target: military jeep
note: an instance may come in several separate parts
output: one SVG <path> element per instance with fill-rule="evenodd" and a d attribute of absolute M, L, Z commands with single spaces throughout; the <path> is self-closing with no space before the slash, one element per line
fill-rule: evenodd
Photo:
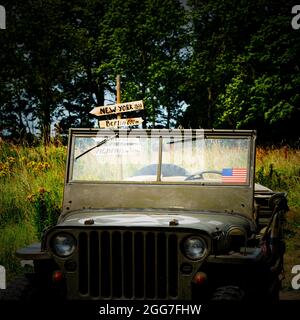
<path fill-rule="evenodd" d="M 287 206 L 286 196 L 254 183 L 256 131 L 244 130 L 164 130 L 121 129 L 117 130 L 97 129 L 70 129 L 62 211 L 56 225 L 44 231 L 41 243 L 17 250 L 17 256 L 22 260 L 33 261 L 34 273 L 28 276 L 33 287 L 56 297 L 71 299 L 147 299 L 214 300 L 277 299 L 283 274 L 284 241 L 282 235 L 282 227 Z"/>

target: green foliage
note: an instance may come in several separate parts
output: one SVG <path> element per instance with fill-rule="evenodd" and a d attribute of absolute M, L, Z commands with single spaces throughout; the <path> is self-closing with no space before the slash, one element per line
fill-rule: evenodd
<path fill-rule="evenodd" d="M 38 236 L 43 227 L 56 221 L 61 206 L 66 152 L 65 147 L 55 147 L 52 145 L 46 148 L 42 147 L 31 148 L 27 147 L 19 147 L 1 142 L 0 147 L 1 160 L 0 163 L 0 228 L 7 224 L 16 223 L 20 223 L 31 224 L 36 222 L 38 227 L 37 232 Z"/>
<path fill-rule="evenodd" d="M 268 169 L 266 169 L 263 166 L 259 168 L 256 174 L 257 180 L 261 185 L 267 186 L 273 190 L 283 190 L 288 188 L 288 182 L 284 176 L 278 170 L 274 168 L 273 164 L 270 164 Z"/>
<path fill-rule="evenodd" d="M 0 248 L 1 246 L 0 255 L 0 265 L 5 266 L 7 273 L 7 281 L 9 282 L 15 276 L 23 271 L 21 267 L 20 261 L 15 254 L 16 250 L 37 241 L 35 231 L 30 224 L 22 223 L 15 224 L 6 224 L 4 228 L 0 228 Z"/>
<path fill-rule="evenodd" d="M 257 129 L 261 139 L 269 141 L 295 141 L 299 138 L 297 121 L 300 111 L 299 32 L 291 28 L 291 8 L 296 4 L 291 0 L 279 4 L 277 0 L 243 1 L 221 0 L 198 1 L 190 0 L 188 10 L 177 0 L 153 1 L 125 0 L 35 0 L 29 1 L 7 0 L 2 3 L 7 11 L 7 29 L 1 33 L 0 44 L 1 67 L 0 74 L 1 87 L 0 96 L 1 129 L 3 135 L 10 135 L 17 143 L 24 140 L 35 142 L 35 135 L 38 131 L 46 146 L 50 141 L 50 129 L 55 121 L 59 131 L 66 134 L 68 127 L 89 127 L 95 124 L 96 118 L 89 113 L 93 107 L 115 102 L 116 75 L 121 75 L 121 102 L 144 99 L 145 107 L 143 117 L 145 126 L 175 127 L 180 124 L 187 128 L 212 127 Z"/>
<path fill-rule="evenodd" d="M 64 177 L 64 171 L 66 159 L 66 148 L 62 146 L 56 147 L 53 144 L 47 147 L 39 146 L 34 148 L 22 146 L 18 146 L 6 143 L 0 142 L 0 249 L 0 265 L 4 265 L 8 271 L 9 280 L 16 272 L 21 271 L 20 264 L 15 255 L 15 251 L 19 248 L 40 240 L 41 233 L 44 228 L 54 224 L 61 209 Z M 1 164 L 8 164 L 6 167 Z"/>
<path fill-rule="evenodd" d="M 165 125 L 169 126 L 172 118 L 174 122 L 178 108 L 178 74 L 181 68 L 180 50 L 186 45 L 183 27 L 186 23 L 184 10 L 178 1 L 143 1 L 133 0 L 121 1 L 91 0 L 83 1 L 57 0 L 31 1 L 11 0 L 4 4 L 7 10 L 9 27 L 0 41 L 2 65 L 6 67 L 0 69 L 0 78 L 3 89 L 0 94 L 0 111 L 3 116 L 3 125 L 8 133 L 16 139 L 28 138 L 28 133 L 35 133 L 37 124 L 45 145 L 50 142 L 50 125 L 58 119 L 60 129 L 65 133 L 70 126 L 93 127 L 93 116 L 88 112 L 97 105 L 104 105 L 104 97 L 110 95 L 113 100 L 115 93 L 115 81 L 117 73 L 122 76 L 122 101 L 145 99 L 145 120 L 163 122 L 166 113 Z M 166 65 L 162 70 L 156 67 L 161 63 Z M 156 119 L 158 114 L 163 114 L 162 119 Z"/>
<path fill-rule="evenodd" d="M 298 59 L 300 53 L 299 34 L 291 28 L 291 9 L 294 5 L 293 1 L 287 1 L 279 5 L 278 1 L 261 1 L 257 2 L 243 1 L 235 2 L 228 0 L 219 0 L 215 1 L 190 1 L 192 8 L 191 13 L 193 24 L 194 50 L 190 62 L 188 75 L 189 81 L 185 87 L 186 92 L 185 101 L 190 105 L 182 120 L 184 126 L 199 127 L 240 128 L 249 128 L 259 130 L 259 136 L 265 140 L 274 141 L 280 141 L 286 139 L 298 140 L 297 127 L 297 120 L 300 114 L 299 101 L 299 87 L 300 79 Z M 192 120 L 192 114 L 197 118 Z"/>
<path fill-rule="evenodd" d="M 266 149 L 259 148 L 257 151 L 256 181 L 276 191 L 287 192 L 289 207 L 300 209 L 300 165 L 299 167 L 300 159 L 300 152 L 298 148 L 294 150 L 287 147 L 280 148 L 264 148 Z"/>
<path fill-rule="evenodd" d="M 108 74 L 111 82 L 115 83 L 116 75 L 120 73 L 122 82 L 121 88 L 122 92 L 122 101 L 144 100 L 146 108 L 144 118 L 153 127 L 158 124 L 167 127 L 174 126 L 177 114 L 180 109 L 180 94 L 178 88 L 182 81 L 184 67 L 182 53 L 183 48 L 188 44 L 185 29 L 187 23 L 184 10 L 178 1 L 170 0 L 164 1 L 112 0 L 106 8 L 106 12 L 101 25 L 103 32 L 98 42 L 105 48 L 111 58 L 108 62 L 99 66 L 98 70 L 99 74 L 104 72 Z"/>
<path fill-rule="evenodd" d="M 60 206 L 56 202 L 51 196 L 51 193 L 43 188 L 40 188 L 37 192 L 33 194 L 28 196 L 28 200 L 32 203 L 35 210 L 34 220 L 36 227 L 37 231 L 37 235 L 40 240 L 43 230 L 51 226 L 55 225 L 55 224 L 60 213 Z"/>

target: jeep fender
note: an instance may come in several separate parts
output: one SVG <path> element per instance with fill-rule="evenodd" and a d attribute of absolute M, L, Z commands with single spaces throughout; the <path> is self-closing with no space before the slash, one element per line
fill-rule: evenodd
<path fill-rule="evenodd" d="M 28 246 L 17 250 L 16 252 L 16 256 L 22 260 L 40 260 L 51 259 L 51 258 L 47 252 L 41 250 L 41 243 L 35 243 Z"/>

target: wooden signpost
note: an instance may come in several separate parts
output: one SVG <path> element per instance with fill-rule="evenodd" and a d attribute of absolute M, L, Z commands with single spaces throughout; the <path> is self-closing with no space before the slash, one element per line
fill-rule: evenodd
<path fill-rule="evenodd" d="M 142 100 L 123 103 L 120 103 L 120 76 L 118 75 L 116 80 L 117 84 L 117 99 L 116 104 L 98 107 L 93 108 L 90 113 L 97 116 L 104 116 L 113 114 L 117 114 L 117 119 L 103 120 L 99 122 L 99 128 L 113 128 L 123 126 L 134 126 L 139 125 L 143 123 L 143 119 L 139 117 L 140 118 L 126 118 L 122 119 L 120 114 L 127 112 L 136 111 L 144 109 L 143 101 Z"/>

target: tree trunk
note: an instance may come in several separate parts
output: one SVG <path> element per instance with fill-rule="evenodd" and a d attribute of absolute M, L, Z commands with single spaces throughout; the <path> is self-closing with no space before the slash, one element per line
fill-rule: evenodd
<path fill-rule="evenodd" d="M 169 105 L 167 108 L 167 128 L 169 129 L 170 128 L 170 124 L 171 112 L 171 108 Z"/>
<path fill-rule="evenodd" d="M 213 102 L 212 95 L 212 91 L 211 87 L 209 87 L 207 88 L 208 94 L 208 101 L 207 118 L 207 128 L 212 128 L 213 119 L 212 118 L 212 112 Z"/>
<path fill-rule="evenodd" d="M 43 121 L 42 128 L 42 136 L 43 144 L 44 146 L 48 146 L 50 143 L 50 122 L 49 122 L 44 119 Z"/>
<path fill-rule="evenodd" d="M 48 146 L 50 143 L 51 119 L 50 106 L 49 99 L 46 98 L 44 102 L 41 107 L 42 107 L 42 116 L 41 131 L 43 144 L 44 146 Z"/>

